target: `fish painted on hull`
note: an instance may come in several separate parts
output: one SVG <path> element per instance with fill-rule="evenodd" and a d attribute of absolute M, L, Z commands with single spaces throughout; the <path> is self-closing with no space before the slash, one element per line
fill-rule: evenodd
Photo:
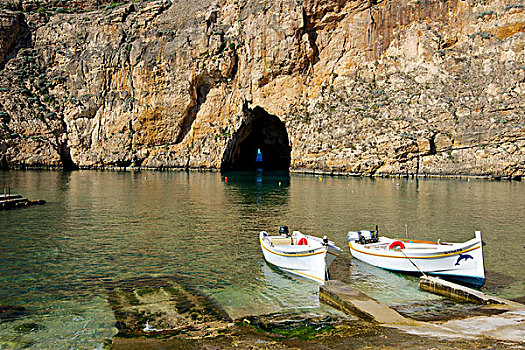
<path fill-rule="evenodd" d="M 471 255 L 467 254 L 459 254 L 459 256 L 455 265 L 459 265 L 460 261 L 464 259 L 466 262 L 469 259 L 473 259 L 473 257 Z"/>

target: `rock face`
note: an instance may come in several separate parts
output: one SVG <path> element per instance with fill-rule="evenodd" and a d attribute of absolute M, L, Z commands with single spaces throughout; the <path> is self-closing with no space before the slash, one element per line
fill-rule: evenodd
<path fill-rule="evenodd" d="M 224 163 L 235 169 L 236 159 L 258 147 L 273 153 L 279 148 L 279 159 L 290 159 L 290 169 L 334 173 L 391 175 L 467 175 L 518 178 L 525 173 L 525 17 L 523 4 L 500 1 L 422 0 L 363 1 L 327 0 L 284 1 L 164 0 L 122 3 L 86 2 L 7 1 L 0 13 L 0 150 L 2 166 L 124 167 L 185 168 L 219 169 Z M 267 119 L 275 126 L 258 133 L 254 125 L 263 125 Z"/>

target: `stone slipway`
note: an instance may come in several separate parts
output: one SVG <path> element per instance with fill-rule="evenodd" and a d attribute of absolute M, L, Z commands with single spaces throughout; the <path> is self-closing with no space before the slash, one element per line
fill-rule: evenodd
<path fill-rule="evenodd" d="M 319 295 L 319 299 L 323 302 L 347 313 L 355 314 L 360 317 L 370 321 L 387 324 L 401 324 L 405 325 L 416 324 L 418 321 L 411 320 L 401 315 L 396 311 L 381 303 L 369 297 L 365 294 L 349 286 L 344 282 L 336 280 L 330 280 L 320 287 Z"/>
<path fill-rule="evenodd" d="M 500 314 L 489 316 L 479 316 L 444 322 L 423 322 L 412 320 L 401 315 L 387 306 L 340 281 L 333 280 L 320 287 L 319 297 L 321 301 L 345 312 L 353 314 L 370 321 L 397 328 L 411 334 L 444 338 L 452 338 L 475 339 L 479 337 L 485 337 L 499 340 L 517 342 L 525 348 L 525 305 L 502 299 L 487 296 L 480 292 L 474 293 L 481 300 L 487 300 L 482 304 L 491 304 L 489 308 L 497 308 L 506 311 Z M 456 288 L 460 286 L 453 284 Z"/>

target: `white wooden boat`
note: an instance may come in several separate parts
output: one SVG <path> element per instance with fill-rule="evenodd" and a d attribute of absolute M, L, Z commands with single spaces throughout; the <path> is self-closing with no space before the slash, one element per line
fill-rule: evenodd
<path fill-rule="evenodd" d="M 353 257 L 372 265 L 388 270 L 408 273 L 433 275 L 456 282 L 480 288 L 485 284 L 485 277 L 481 234 L 480 230 L 475 232 L 475 238 L 463 243 L 434 242 L 409 239 L 395 239 L 379 236 L 377 231 L 350 231 L 347 235 L 348 244 Z"/>
<path fill-rule="evenodd" d="M 318 282 L 322 284 L 329 278 L 328 269 L 333 260 L 343 251 L 326 238 L 320 238 L 303 234 L 298 231 L 294 231 L 290 236 L 286 225 L 280 228 L 280 235 L 269 235 L 266 231 L 261 231 L 259 236 L 261 247 L 265 260 L 269 263 L 278 267 L 283 270 Z"/>

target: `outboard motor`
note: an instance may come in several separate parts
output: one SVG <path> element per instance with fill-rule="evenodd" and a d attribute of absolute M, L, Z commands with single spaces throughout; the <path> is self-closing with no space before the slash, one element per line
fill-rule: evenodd
<path fill-rule="evenodd" d="M 347 234 L 347 241 L 350 242 L 359 241 L 360 237 L 360 233 L 356 231 L 349 231 Z"/>
<path fill-rule="evenodd" d="M 283 226 L 280 227 L 279 232 L 279 233 L 281 236 L 290 237 L 288 226 L 283 225 Z"/>
<path fill-rule="evenodd" d="M 373 234 L 371 231 L 367 230 L 361 230 L 361 244 L 368 244 L 372 240 L 372 236 Z"/>
<path fill-rule="evenodd" d="M 377 231 L 363 230 L 359 231 L 349 231 L 347 234 L 347 240 L 350 242 L 356 242 L 362 244 L 364 244 L 375 243 L 379 241 L 379 239 Z"/>

